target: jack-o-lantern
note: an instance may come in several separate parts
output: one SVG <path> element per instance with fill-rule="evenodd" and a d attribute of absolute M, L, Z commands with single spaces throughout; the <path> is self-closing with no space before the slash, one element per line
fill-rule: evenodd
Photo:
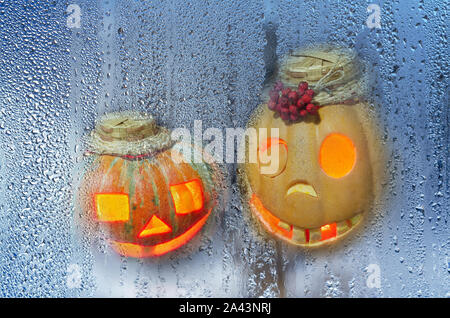
<path fill-rule="evenodd" d="M 106 115 L 100 120 L 90 137 L 88 154 L 94 157 L 83 177 L 80 193 L 80 203 L 84 212 L 83 217 L 101 227 L 113 249 L 122 255 L 136 258 L 159 256 L 181 247 L 194 237 L 202 228 L 210 215 L 215 204 L 216 194 L 214 187 L 214 167 L 206 163 L 189 163 L 176 148 L 167 129 L 156 125 L 154 120 L 147 115 L 134 112 L 120 112 Z"/>
<path fill-rule="evenodd" d="M 288 56 L 281 68 L 280 80 L 270 92 L 270 101 L 259 106 L 249 122 L 248 127 L 256 128 L 258 148 L 247 146 L 248 151 L 257 151 L 257 162 L 246 162 L 242 168 L 246 197 L 252 213 L 268 232 L 292 244 L 304 246 L 317 246 L 334 241 L 353 230 L 362 219 L 363 213 L 369 209 L 373 200 L 380 165 L 379 144 L 375 127 L 368 105 L 358 99 L 361 95 L 361 70 L 354 55 L 346 50 L 329 48 L 296 52 Z M 277 155 L 273 159 L 277 168 L 267 173 L 267 160 L 273 152 Z M 272 136 L 272 128 L 278 128 L 278 135 Z M 261 136 L 261 128 L 267 132 Z"/>

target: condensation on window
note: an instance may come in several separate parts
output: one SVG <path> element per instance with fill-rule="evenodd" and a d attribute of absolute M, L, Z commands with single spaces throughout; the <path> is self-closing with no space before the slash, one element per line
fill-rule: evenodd
<path fill-rule="evenodd" d="M 449 233 L 449 131 L 447 11 L 440 1 L 384 1 L 378 7 L 359 1 L 289 1 L 285 0 L 245 1 L 78 1 L 0 1 L 0 64 L 0 296 L 5 297 L 299 297 L 448 297 L 450 292 Z M 222 200 L 205 234 L 198 239 L 198 244 L 161 258 L 140 259 L 120 257 L 103 240 L 86 239 L 84 229 L 76 222 L 77 210 L 76 194 L 85 159 L 82 141 L 100 115 L 117 110 L 137 110 L 152 114 L 160 124 L 172 129 L 179 127 L 192 128 L 195 120 L 201 120 L 204 128 L 244 127 L 251 113 L 261 102 L 263 90 L 284 55 L 302 46 L 325 42 L 353 48 L 369 63 L 372 78 L 370 95 L 378 101 L 373 110 L 382 128 L 382 141 L 388 151 L 384 201 L 371 212 L 371 217 L 355 235 L 339 244 L 318 249 L 293 247 L 260 232 L 248 216 L 237 182 L 237 164 L 224 164 Z"/>

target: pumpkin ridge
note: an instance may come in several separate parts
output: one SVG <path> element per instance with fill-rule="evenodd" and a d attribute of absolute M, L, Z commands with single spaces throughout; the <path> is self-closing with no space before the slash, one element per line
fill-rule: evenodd
<path fill-rule="evenodd" d="M 155 175 L 154 170 L 159 169 L 155 166 L 148 161 L 150 160 L 146 160 L 143 162 L 144 166 L 144 170 L 147 175 L 151 178 L 151 184 L 153 193 L 153 197 L 152 202 L 157 211 L 154 211 L 153 215 L 157 215 L 161 216 L 161 209 L 159 197 L 160 197 L 159 190 L 155 182 Z"/>
<path fill-rule="evenodd" d="M 123 170 L 126 171 L 128 182 L 128 193 L 130 200 L 130 215 L 129 220 L 125 226 L 126 226 L 127 229 L 129 224 L 131 227 L 130 231 L 132 231 L 135 226 L 134 222 L 135 220 L 134 215 L 134 211 L 136 211 L 131 208 L 132 207 L 137 205 L 136 196 L 136 183 L 134 177 L 136 166 L 134 162 L 127 162 L 127 168 Z"/>
<path fill-rule="evenodd" d="M 166 181 L 167 188 L 166 189 L 165 194 L 167 198 L 170 209 L 169 216 L 171 221 L 174 226 L 173 227 L 174 231 L 172 232 L 174 233 L 178 231 L 177 221 L 176 223 L 175 209 L 173 206 L 170 193 L 170 183 L 169 176 L 166 169 L 164 164 L 162 165 L 161 166 L 161 170 L 164 177 Z M 162 152 L 161 157 L 164 157 L 160 159 L 164 162 L 168 159 L 165 158 L 167 154 L 163 153 Z"/>
<path fill-rule="evenodd" d="M 154 175 L 150 169 L 149 168 L 149 163 L 146 159 L 143 163 L 145 173 L 151 178 L 151 183 L 154 195 L 153 198 L 153 202 L 156 208 L 157 207 L 158 207 L 158 211 L 159 209 L 160 203 L 158 190 L 156 184 L 155 185 Z"/>
<path fill-rule="evenodd" d="M 169 178 L 167 174 L 166 170 L 164 166 L 164 158 L 163 160 L 164 153 L 160 153 L 155 159 L 158 163 L 158 165 L 151 165 L 153 166 L 153 170 L 159 171 L 160 175 L 162 175 L 164 179 L 164 188 L 161 187 L 157 189 L 162 191 L 159 197 L 163 198 L 167 200 L 167 204 L 169 208 L 169 216 L 170 220 L 173 225 L 173 230 L 171 234 L 173 238 L 174 237 L 174 233 L 176 233 L 178 229 L 175 220 L 174 215 L 174 211 L 169 195 L 170 197 L 169 190 Z M 161 208 L 160 206 L 159 210 L 160 216 L 161 214 Z"/>
<path fill-rule="evenodd" d="M 178 167 L 172 159 L 170 155 L 168 153 L 164 153 L 162 154 L 167 165 L 171 165 L 170 169 L 169 170 L 174 172 L 175 174 L 176 172 L 176 178 L 180 180 L 180 174 L 182 175 L 181 181 L 185 179 L 185 175 L 181 172 L 180 172 L 181 168 L 178 168 Z M 168 199 L 170 203 L 171 208 L 170 213 L 171 220 L 174 225 L 174 231 L 175 233 L 178 229 L 178 222 L 176 222 L 178 218 L 176 214 L 175 207 L 173 206 L 172 197 L 170 190 L 170 186 L 172 182 L 168 181 L 168 189 L 167 193 Z"/>
<path fill-rule="evenodd" d="M 134 162 L 130 162 L 127 166 L 127 167 L 126 171 L 128 180 L 129 180 L 128 185 L 128 193 L 130 197 L 135 197 L 135 193 L 136 189 L 135 186 L 136 180 L 135 182 L 134 176 L 136 168 L 136 166 Z M 135 200 L 134 203 L 137 203 Z"/>
<path fill-rule="evenodd" d="M 155 181 L 156 176 L 157 178 L 155 171 L 158 171 L 161 175 L 161 173 L 157 165 L 153 164 L 150 160 L 146 160 L 142 163 L 144 163 L 144 170 L 145 172 L 151 179 L 152 188 L 154 192 L 154 199 L 155 203 L 159 208 L 160 202 L 160 196 L 158 190 L 158 186 L 156 182 Z"/>
<path fill-rule="evenodd" d="M 141 207 L 143 206 L 144 197 L 143 195 L 145 192 L 145 186 L 143 181 L 142 170 L 142 161 L 139 160 L 135 162 L 137 166 L 134 171 L 134 179 L 136 180 L 135 185 L 136 209 L 138 206 Z"/>
<path fill-rule="evenodd" d="M 117 185 L 118 183 L 119 188 L 125 189 L 126 182 L 126 178 L 124 176 L 126 170 L 128 165 L 128 161 L 121 159 L 120 158 L 122 166 L 120 170 L 120 172 L 118 178 Z"/>
<path fill-rule="evenodd" d="M 109 164 L 109 166 L 104 173 L 105 176 L 109 175 L 119 159 L 120 158 L 114 158 Z M 104 188 L 106 186 L 105 184 L 106 180 L 105 179 L 107 178 L 102 178 L 100 188 Z M 102 165 L 102 167 L 105 163 L 103 159 L 102 161 L 101 155 L 98 159 L 99 165 Z"/>
<path fill-rule="evenodd" d="M 179 163 L 174 160 L 173 159 L 171 155 L 167 154 L 164 155 L 167 157 L 167 161 L 175 168 L 170 170 L 177 171 L 178 177 L 178 179 L 181 174 L 181 180 L 187 180 L 187 175 L 183 172 L 185 171 L 183 170 L 187 168 L 184 163 L 185 162 L 179 162 Z M 192 221 L 192 216 L 191 214 L 183 216 L 186 222 L 186 218 L 190 224 Z M 171 200 L 172 198 L 172 193 L 171 195 L 170 190 L 169 188 L 169 194 Z M 178 218 L 175 214 L 174 217 L 178 219 Z M 178 224 L 177 221 L 176 224 Z M 178 227 L 177 225 L 176 228 Z"/>
<path fill-rule="evenodd" d="M 144 180 L 146 180 L 147 174 L 145 170 L 145 164 L 144 160 L 136 161 L 139 165 L 139 169 L 135 169 L 135 177 L 137 181 L 136 184 L 136 195 L 135 193 L 136 201 L 136 205 L 139 198 L 140 200 L 139 211 L 141 211 L 141 215 L 137 215 L 141 221 L 141 223 L 135 225 L 135 228 L 140 230 L 149 220 L 154 213 L 154 206 L 149 208 L 145 201 L 146 196 L 145 194 L 149 192 L 151 193 L 148 188 L 148 183 Z M 142 214 L 146 214 L 145 213 L 149 216 L 142 217 Z M 152 203 L 154 205 L 153 200 Z M 137 208 L 136 211 L 137 213 Z"/>

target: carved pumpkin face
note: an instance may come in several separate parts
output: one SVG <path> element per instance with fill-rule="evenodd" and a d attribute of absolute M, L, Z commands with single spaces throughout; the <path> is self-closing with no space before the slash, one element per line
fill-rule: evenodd
<path fill-rule="evenodd" d="M 169 148 L 147 156 L 142 154 L 124 155 L 103 154 L 97 155 L 85 174 L 82 186 L 82 204 L 86 217 L 96 222 L 108 236 L 108 240 L 113 249 L 122 255 L 132 257 L 145 257 L 160 256 L 178 248 L 185 244 L 196 235 L 206 222 L 215 204 L 210 167 L 203 163 L 192 165 L 183 161 L 180 154 L 170 146 Z M 110 137 L 114 132 L 106 130 Z M 121 116 L 117 122 L 124 120 Z M 129 137 L 130 133 L 124 134 Z"/>
<path fill-rule="evenodd" d="M 340 105 L 332 105 L 320 108 L 317 120 L 309 120 L 286 124 L 280 117 L 276 118 L 266 105 L 261 105 L 264 109 L 251 124 L 259 134 L 259 128 L 267 128 L 268 136 L 267 141 L 258 139 L 259 144 L 257 159 L 266 156 L 277 146 L 278 156 L 272 159 L 278 161 L 278 168 L 270 174 L 262 174 L 262 161 L 244 164 L 250 193 L 249 197 L 251 210 L 267 231 L 286 241 L 297 245 L 312 246 L 332 241 L 350 231 L 360 222 L 362 214 L 368 209 L 373 197 L 373 176 L 370 150 L 361 114 L 367 106 L 359 104 L 350 106 Z M 279 137 L 275 138 L 270 135 L 270 128 L 279 128 Z"/>

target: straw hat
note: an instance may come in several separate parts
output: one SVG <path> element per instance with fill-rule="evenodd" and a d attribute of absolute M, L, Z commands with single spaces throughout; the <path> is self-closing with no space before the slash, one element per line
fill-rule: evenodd
<path fill-rule="evenodd" d="M 103 115 L 98 122 L 88 138 L 88 152 L 98 154 L 105 154 L 123 156 L 135 156 L 150 155 L 155 153 L 172 147 L 174 143 L 171 139 L 170 134 L 168 129 L 157 125 L 153 117 L 147 114 L 134 111 L 123 111 L 121 112 L 115 112 Z"/>
<path fill-rule="evenodd" d="M 355 103 L 359 101 L 366 95 L 367 87 L 367 77 L 365 71 L 365 65 L 360 62 L 353 50 L 329 46 L 317 46 L 298 50 L 286 56 L 282 61 L 280 67 L 279 79 L 287 86 L 297 87 L 300 82 L 306 81 L 315 92 L 315 96 L 313 101 L 322 106 L 331 104 L 350 103 Z"/>

